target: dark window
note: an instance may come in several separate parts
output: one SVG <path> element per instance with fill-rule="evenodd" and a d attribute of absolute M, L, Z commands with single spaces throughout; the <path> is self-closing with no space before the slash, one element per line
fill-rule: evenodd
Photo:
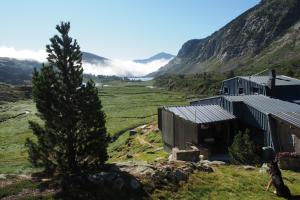
<path fill-rule="evenodd" d="M 224 88 L 223 92 L 224 90 L 224 94 L 229 94 L 229 88 L 228 87 L 224 87 Z"/>
<path fill-rule="evenodd" d="M 259 88 L 257 87 L 252 87 L 252 94 L 259 94 Z"/>
<path fill-rule="evenodd" d="M 244 94 L 244 88 L 239 88 L 238 93 L 239 91 L 239 95 Z"/>

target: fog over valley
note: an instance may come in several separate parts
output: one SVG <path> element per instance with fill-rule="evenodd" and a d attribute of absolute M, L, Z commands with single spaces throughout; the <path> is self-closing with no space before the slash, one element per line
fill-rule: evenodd
<path fill-rule="evenodd" d="M 159 55 L 163 54 L 163 56 L 156 57 L 154 56 L 148 59 L 145 59 L 145 62 L 135 61 L 131 60 L 113 59 L 103 59 L 101 62 L 92 58 L 86 59 L 83 58 L 83 65 L 84 73 L 88 74 L 99 75 L 109 75 L 107 76 L 113 75 L 120 76 L 133 77 L 144 76 L 152 72 L 157 71 L 161 67 L 167 64 L 173 57 L 172 55 L 164 56 L 167 53 L 156 54 Z M 2 46 L 0 49 L 0 57 L 14 58 L 20 60 L 32 60 L 37 61 L 42 63 L 46 61 L 47 53 L 43 50 L 27 50 L 29 49 L 18 50 L 13 47 Z M 96 57 L 98 55 L 93 55 Z"/>

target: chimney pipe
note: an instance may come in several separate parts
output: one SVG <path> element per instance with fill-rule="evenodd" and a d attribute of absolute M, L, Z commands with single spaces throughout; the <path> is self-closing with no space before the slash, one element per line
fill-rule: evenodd
<path fill-rule="evenodd" d="M 270 69 L 269 71 L 269 75 L 268 86 L 270 91 L 270 95 L 271 97 L 275 96 L 275 92 L 276 78 L 276 71 L 274 69 Z"/>

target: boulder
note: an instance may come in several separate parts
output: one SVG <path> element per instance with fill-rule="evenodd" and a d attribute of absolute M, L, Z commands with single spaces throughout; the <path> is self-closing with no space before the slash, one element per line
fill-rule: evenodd
<path fill-rule="evenodd" d="M 241 167 L 243 167 L 243 169 L 248 170 L 255 170 L 256 168 L 256 167 L 249 165 L 245 165 Z"/>
<path fill-rule="evenodd" d="M 197 163 L 196 167 L 197 165 L 197 170 L 210 173 L 215 171 L 213 169 L 212 167 L 211 167 L 207 164 Z"/>
<path fill-rule="evenodd" d="M 176 180 L 176 182 L 185 181 L 187 181 L 188 177 L 188 173 L 177 169 L 178 170 L 175 170 L 172 174 Z"/>
<path fill-rule="evenodd" d="M 134 157 L 130 154 L 127 154 L 126 157 L 127 158 L 131 158 Z"/>
<path fill-rule="evenodd" d="M 226 165 L 226 163 L 222 161 L 212 161 L 211 160 L 210 165 L 218 165 L 216 166 L 222 165 Z"/>
<path fill-rule="evenodd" d="M 6 175 L 4 174 L 0 174 L 0 181 L 2 179 L 6 179 Z"/>
<path fill-rule="evenodd" d="M 138 133 L 137 132 L 137 131 L 133 129 L 134 130 L 130 130 L 129 133 L 129 135 L 132 136 Z"/>
<path fill-rule="evenodd" d="M 268 165 L 266 164 L 268 163 L 264 163 L 260 169 L 259 170 L 260 173 L 267 173 L 269 169 Z"/>
<path fill-rule="evenodd" d="M 125 180 L 121 177 L 119 177 L 115 179 L 112 183 L 114 188 L 119 189 L 117 190 L 122 190 L 125 184 Z"/>
<path fill-rule="evenodd" d="M 139 183 L 136 179 L 134 179 L 132 178 L 130 182 L 130 187 L 134 190 L 140 189 L 141 187 L 140 181 Z"/>
<path fill-rule="evenodd" d="M 221 161 L 214 160 L 214 161 L 205 160 L 201 160 L 200 163 L 203 164 L 210 166 L 215 165 L 216 166 L 223 165 L 227 164 L 225 162 Z"/>
<path fill-rule="evenodd" d="M 199 150 L 196 148 L 195 148 L 188 150 L 180 150 L 176 147 L 172 149 L 172 155 L 174 160 L 191 161 L 195 162 L 199 161 L 200 150 Z"/>
<path fill-rule="evenodd" d="M 168 158 L 168 161 L 173 161 L 174 159 L 173 160 L 173 155 L 171 153 Z"/>

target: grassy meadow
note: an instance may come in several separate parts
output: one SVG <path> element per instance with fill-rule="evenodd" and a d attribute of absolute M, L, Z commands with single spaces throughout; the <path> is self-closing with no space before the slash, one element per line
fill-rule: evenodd
<path fill-rule="evenodd" d="M 174 199 L 195 200 L 199 199 L 208 200 L 228 200 L 226 199 L 235 200 L 244 199 L 267 200 L 284 199 L 276 196 L 273 192 L 276 189 L 272 186 L 268 192 L 264 192 L 270 176 L 266 173 L 260 173 L 258 168 L 252 171 L 243 169 L 241 166 L 228 165 L 226 166 L 222 166 L 214 167 L 215 172 L 209 173 L 199 172 L 191 175 L 187 184 L 184 184 L 178 191 L 166 190 L 158 190 L 152 195 L 153 199 Z M 285 184 L 287 184 L 294 198 L 292 199 L 300 199 L 300 177 L 299 173 L 290 171 L 282 170 L 282 174 Z"/>
<path fill-rule="evenodd" d="M 109 145 L 108 150 L 110 157 L 108 162 L 146 162 L 151 163 L 160 160 L 166 160 L 168 155 L 162 148 L 162 140 L 160 134 L 155 130 L 157 115 L 157 107 L 163 105 L 179 105 L 186 104 L 185 95 L 181 93 L 172 92 L 152 87 L 152 82 L 126 82 L 116 81 L 108 83 L 103 88 L 99 88 L 99 94 L 103 104 L 103 108 L 107 116 L 107 130 L 111 136 L 119 135 L 118 139 Z M 267 173 L 260 173 L 258 168 L 252 171 L 245 170 L 240 166 L 226 165 L 224 166 L 214 167 L 214 173 L 196 172 L 189 177 L 189 181 L 174 189 L 171 185 L 165 185 L 154 190 L 151 194 L 151 199 L 184 199 L 188 200 L 205 199 L 253 199 L 264 200 L 281 199 L 271 192 L 275 189 L 271 187 L 269 192 L 264 191 L 269 177 Z M 28 127 L 28 120 L 39 120 L 36 114 L 36 110 L 35 105 L 32 100 L 21 100 L 16 102 L 7 102 L 0 105 L 0 174 L 28 174 L 34 171 L 30 166 L 27 160 L 27 154 L 24 146 L 24 142 L 27 137 L 34 137 Z M 0 175 L 0 199 L 14 195 L 19 195 L 23 193 L 25 196 L 17 199 L 53 199 L 52 194 L 46 192 L 39 194 L 30 193 L 25 195 L 26 190 L 36 191 L 38 187 L 37 183 L 27 180 L 15 180 L 7 177 L 11 184 L 1 185 L 2 180 Z M 289 187 L 293 195 L 300 195 L 300 177 L 299 173 L 283 170 L 284 181 Z M 129 130 L 136 127 L 145 124 L 149 124 L 150 130 L 145 132 L 144 129 L 137 129 L 137 134 L 131 135 Z"/>
<path fill-rule="evenodd" d="M 183 94 L 176 92 L 172 92 L 160 89 L 154 88 L 153 89 L 152 82 L 121 82 L 118 81 L 109 83 L 104 87 L 100 91 L 100 97 L 102 101 L 105 112 L 107 116 L 107 129 L 111 136 L 127 131 L 127 130 L 138 126 L 144 124 L 158 120 L 157 119 L 157 107 L 164 105 L 179 105 L 186 104 L 185 99 Z"/>
<path fill-rule="evenodd" d="M 151 122 L 156 121 L 157 117 L 157 107 L 163 105 L 173 105 L 184 104 L 185 100 L 184 96 L 180 93 L 167 91 L 155 88 L 152 88 L 152 82 L 127 82 L 115 81 L 106 84 L 103 88 L 99 88 L 99 94 L 103 104 L 103 108 L 107 116 L 106 118 L 107 122 L 106 126 L 108 131 L 111 136 L 125 132 L 130 129 Z M 28 126 L 28 121 L 31 120 L 38 121 L 35 105 L 32 100 L 21 100 L 21 101 L 1 103 L 0 105 L 0 174 L 14 173 L 19 174 L 29 173 L 33 171 L 27 159 L 27 151 L 24 145 L 25 139 L 28 137 L 33 137 L 32 133 Z M 114 150 L 114 148 L 110 146 L 110 150 Z M 117 159 L 111 158 L 115 161 Z"/>

